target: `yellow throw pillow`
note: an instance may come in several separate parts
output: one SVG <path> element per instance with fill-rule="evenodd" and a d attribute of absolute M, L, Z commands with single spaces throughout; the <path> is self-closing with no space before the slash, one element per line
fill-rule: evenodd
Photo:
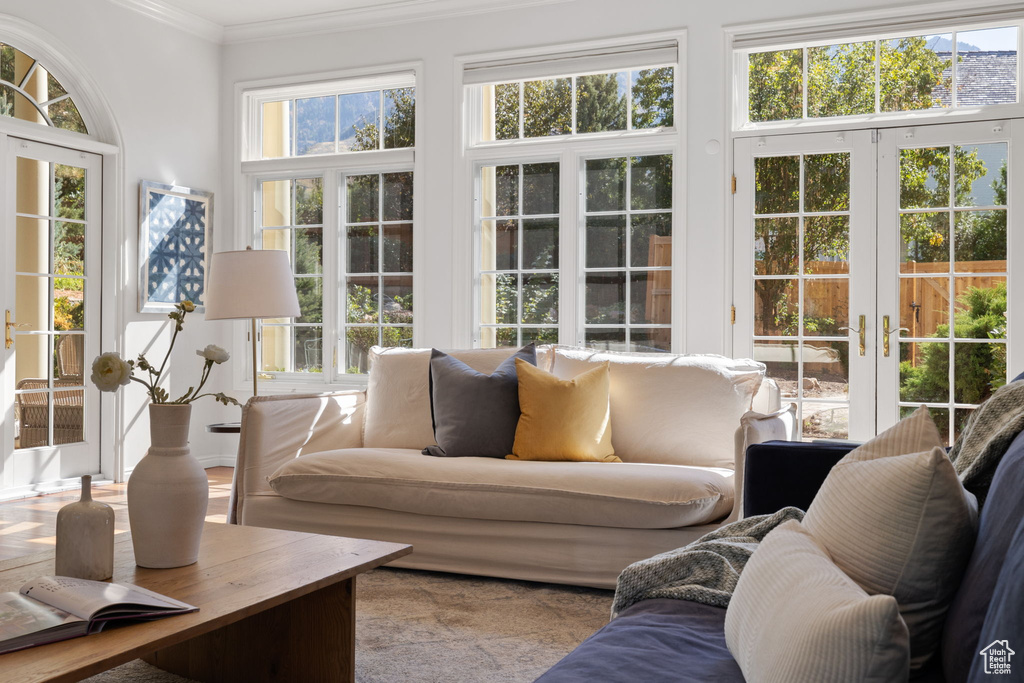
<path fill-rule="evenodd" d="M 621 462 L 612 448 L 609 403 L 610 376 L 608 362 L 604 363 L 569 380 L 563 380 L 516 358 L 521 415 L 516 430 L 512 454 L 505 457 L 512 460 L 557 461 L 592 461 Z"/>

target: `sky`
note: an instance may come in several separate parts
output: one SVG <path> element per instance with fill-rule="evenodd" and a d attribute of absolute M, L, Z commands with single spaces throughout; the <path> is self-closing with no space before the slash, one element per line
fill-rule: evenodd
<path fill-rule="evenodd" d="M 984 51 L 995 50 L 1017 50 L 1017 27 L 1007 27 L 1005 28 L 986 29 L 960 32 L 957 34 L 958 42 L 970 44 Z M 930 39 L 939 36 L 926 36 Z M 949 34 L 943 36 L 948 38 Z"/>

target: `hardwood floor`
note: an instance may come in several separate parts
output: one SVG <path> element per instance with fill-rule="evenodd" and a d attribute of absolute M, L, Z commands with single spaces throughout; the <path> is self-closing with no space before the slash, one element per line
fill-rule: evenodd
<path fill-rule="evenodd" d="M 66 504 L 80 500 L 80 490 L 73 490 L 0 503 L 0 560 L 34 554 L 52 547 L 55 541 L 56 512 Z M 233 467 L 215 467 L 206 470 L 210 485 L 210 497 L 206 521 L 225 523 L 233 473 Z M 110 505 L 115 510 L 115 534 L 126 533 L 129 529 L 126 495 L 126 483 L 93 487 L 93 499 Z"/>

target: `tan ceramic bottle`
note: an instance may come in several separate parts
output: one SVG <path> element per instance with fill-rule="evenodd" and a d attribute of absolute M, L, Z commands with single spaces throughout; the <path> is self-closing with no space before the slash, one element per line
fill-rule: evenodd
<path fill-rule="evenodd" d="M 110 506 L 93 500 L 91 493 L 91 475 L 83 475 L 80 501 L 66 505 L 58 511 L 56 524 L 56 575 L 93 580 L 106 580 L 111 578 L 113 571 L 114 511 Z"/>

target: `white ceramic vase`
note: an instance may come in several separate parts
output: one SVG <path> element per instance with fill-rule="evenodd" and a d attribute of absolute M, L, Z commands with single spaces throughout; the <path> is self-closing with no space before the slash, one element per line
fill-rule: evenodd
<path fill-rule="evenodd" d="M 191 454 L 188 445 L 190 404 L 150 404 L 151 447 L 133 471 L 128 481 L 127 496 L 130 526 L 136 562 L 140 566 L 150 568 L 168 568 L 188 565 L 196 562 L 208 503 L 208 481 L 204 469 Z"/>

